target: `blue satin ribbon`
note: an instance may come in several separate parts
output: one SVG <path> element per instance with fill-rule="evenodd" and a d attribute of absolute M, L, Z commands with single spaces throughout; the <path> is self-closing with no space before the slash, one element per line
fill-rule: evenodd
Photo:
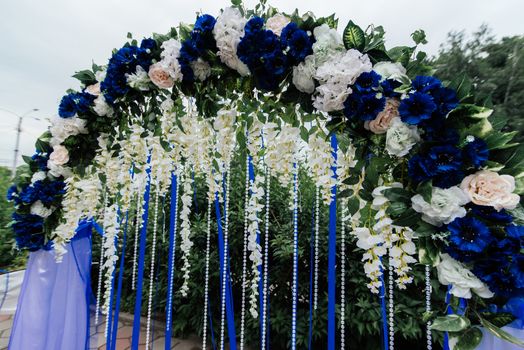
<path fill-rule="evenodd" d="M 381 306 L 382 325 L 383 341 L 384 350 L 389 350 L 388 335 L 388 325 L 387 321 L 386 300 L 386 293 L 385 286 L 384 271 L 382 263 L 382 258 L 380 258 L 380 273 L 381 271 L 380 280 L 380 290 L 379 294 Z"/>
<path fill-rule="evenodd" d="M 335 185 L 331 187 L 332 200 L 329 207 L 329 226 L 328 249 L 328 350 L 335 350 L 335 340 L 336 320 L 335 316 L 336 296 L 336 232 L 337 210 L 336 196 L 337 192 L 337 186 Z M 332 168 L 333 173 L 333 179 L 337 179 L 336 171 L 337 153 L 338 145 L 336 135 L 333 133 L 331 137 L 332 157 L 334 158 L 335 164 Z"/>
<path fill-rule="evenodd" d="M 230 347 L 231 350 L 236 350 L 236 335 L 234 319 L 234 313 L 232 305 L 231 283 L 230 279 L 229 268 L 229 258 L 225 261 L 228 266 L 224 266 L 224 239 L 221 221 L 222 219 L 219 200 L 217 192 L 215 195 L 215 208 L 217 220 L 219 247 L 220 270 L 220 274 L 221 282 L 223 279 L 223 274 L 226 273 L 225 299 L 226 307 L 226 313 L 228 332 Z"/>
<path fill-rule="evenodd" d="M 147 176 L 147 181 L 145 191 L 143 197 L 144 201 L 142 219 L 142 223 L 143 223 L 140 234 L 140 244 L 138 262 L 137 282 L 133 324 L 133 330 L 131 348 L 133 350 L 137 350 L 139 345 L 140 329 L 140 322 L 143 288 L 143 280 L 145 260 L 146 240 L 148 222 L 150 190 L 151 186 L 151 169 L 149 166 L 146 170 Z M 150 165 L 151 157 L 149 154 L 147 162 Z"/>
<path fill-rule="evenodd" d="M 177 197 L 177 176 L 172 172 L 171 194 L 170 217 L 169 242 L 168 263 L 168 294 L 169 292 L 169 288 L 172 288 L 174 275 L 173 267 L 173 262 L 175 258 L 176 232 L 175 233 L 176 217 L 176 209 L 177 205 L 176 201 Z M 173 306 L 172 302 L 173 298 L 173 293 L 169 293 L 168 296 L 166 308 L 166 312 L 165 345 L 165 350 L 171 350 L 172 323 L 172 316 Z"/>
<path fill-rule="evenodd" d="M 446 311 L 447 315 L 455 314 L 454 313 L 453 309 L 450 304 L 451 300 L 451 293 L 452 285 L 448 285 L 448 288 L 445 301 L 446 303 Z M 462 316 L 465 312 L 465 310 L 467 306 L 467 300 L 463 298 L 459 298 L 459 304 L 457 308 L 457 314 Z M 449 336 L 448 332 L 444 332 L 443 350 L 450 350 L 449 343 Z"/>

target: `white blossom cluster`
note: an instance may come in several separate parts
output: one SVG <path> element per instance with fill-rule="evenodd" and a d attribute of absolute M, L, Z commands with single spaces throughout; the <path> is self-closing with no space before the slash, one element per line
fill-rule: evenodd
<path fill-rule="evenodd" d="M 189 289 L 188 285 L 190 276 L 190 269 L 191 267 L 189 259 L 190 253 L 193 243 L 191 240 L 191 231 L 190 216 L 192 204 L 192 194 L 193 190 L 192 187 L 193 181 L 190 176 L 185 176 L 182 185 L 181 202 L 182 204 L 179 216 L 180 216 L 180 232 L 181 242 L 180 246 L 182 253 L 182 257 L 183 265 L 181 269 L 183 273 L 183 284 L 180 289 L 180 293 L 185 297 Z"/>
<path fill-rule="evenodd" d="M 213 31 L 214 36 L 217 45 L 218 51 L 217 55 L 220 57 L 221 61 L 229 67 L 237 71 L 240 75 L 245 76 L 250 74 L 248 67 L 237 57 L 237 47 L 241 39 L 244 35 L 244 27 L 247 21 L 237 8 L 227 7 L 217 19 Z"/>
<path fill-rule="evenodd" d="M 118 236 L 120 229 L 120 222 L 118 214 L 119 206 L 115 203 L 105 208 L 105 215 L 103 220 L 104 236 L 104 243 L 103 247 L 104 253 L 104 262 L 102 268 L 105 272 L 104 287 L 105 285 L 104 299 L 103 297 L 104 303 L 102 309 L 105 313 L 109 312 L 109 307 L 111 296 L 113 274 L 118 257 L 116 250 Z"/>
<path fill-rule="evenodd" d="M 328 206 L 331 202 L 333 197 L 331 191 L 332 187 L 337 184 L 337 180 L 334 178 L 333 169 L 335 165 L 335 160 L 333 156 L 333 151 L 330 143 L 326 140 L 326 136 L 321 132 L 317 132 L 310 135 L 308 142 L 307 162 L 310 173 L 320 190 L 323 201 Z"/>

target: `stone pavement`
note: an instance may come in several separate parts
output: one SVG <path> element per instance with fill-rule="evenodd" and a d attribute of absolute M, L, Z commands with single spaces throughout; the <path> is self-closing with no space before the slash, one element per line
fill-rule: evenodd
<path fill-rule="evenodd" d="M 132 316 L 124 314 L 119 324 L 117 336 L 116 350 L 126 350 L 130 349 L 132 333 Z M 0 315 L 0 350 L 7 349 L 14 315 Z M 165 346 L 164 329 L 160 322 L 156 322 L 152 328 L 152 343 L 148 350 L 163 350 Z M 185 340 L 173 338 L 171 342 L 173 350 L 201 350 L 201 344 L 198 338 L 194 338 Z M 106 350 L 104 333 L 105 329 L 104 318 L 102 318 L 99 325 L 96 327 L 93 326 L 91 336 L 96 335 L 97 343 L 91 350 Z M 140 328 L 143 330 L 140 339 L 140 343 L 139 350 L 145 349 L 145 324 Z"/>

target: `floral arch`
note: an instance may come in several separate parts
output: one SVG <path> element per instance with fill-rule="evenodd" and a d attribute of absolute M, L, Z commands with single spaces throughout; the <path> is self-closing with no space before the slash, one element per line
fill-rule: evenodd
<path fill-rule="evenodd" d="M 271 252 L 271 189 L 275 184 L 289 190 L 289 212 L 293 272 L 290 283 L 290 347 L 296 349 L 299 266 L 304 266 L 298 247 L 298 223 L 301 180 L 306 177 L 315 188 L 311 265 L 311 301 L 317 308 L 319 272 L 328 271 L 327 349 L 350 344 L 345 327 L 346 286 L 345 254 L 360 254 L 370 290 L 382 303 L 384 347 L 394 348 L 394 293 L 402 293 L 413 281 L 412 266 L 425 264 L 425 294 L 428 350 L 433 346 L 436 332 L 449 332 L 461 349 L 472 349 L 482 340 L 480 325 L 508 341 L 523 344 L 490 321 L 498 312 L 512 320 L 520 317 L 511 306 L 519 302 L 524 287 L 523 214 L 519 196 L 524 190 L 524 157 L 521 146 L 511 141 L 515 133 L 504 130 L 505 120 L 474 99 L 472 84 L 462 77 L 443 83 L 434 76 L 418 46 L 426 42 L 423 31 L 412 33 L 414 45 L 385 49 L 383 28 L 371 26 L 364 30 L 350 21 L 340 36 L 336 17 L 317 18 L 312 14 L 285 14 L 263 4 L 249 11 L 236 1 L 217 16 L 199 15 L 194 25 L 181 25 L 164 35 L 155 34 L 139 43 L 129 35 L 127 44 L 113 52 L 107 64 L 75 73 L 82 89 L 65 94 L 49 131 L 37 139 L 35 155 L 24 158 L 28 166 L 18 176 L 7 196 L 16 204 L 12 226 L 19 249 L 53 251 L 59 262 L 66 254 L 80 222 L 95 221 L 103 231 L 97 313 L 111 314 L 123 234 L 136 234 L 133 267 L 133 283 L 140 292 L 136 299 L 139 317 L 141 303 L 149 303 L 147 319 L 151 319 L 151 294 L 142 296 L 144 268 L 154 275 L 160 198 L 170 201 L 167 323 L 177 316 L 171 305 L 174 293 L 187 294 L 192 270 L 190 259 L 194 242 L 191 216 L 195 178 L 204 181 L 208 198 L 202 328 L 203 346 L 209 344 L 207 320 L 210 264 L 220 264 L 220 302 L 219 342 L 221 350 L 235 325 L 230 308 L 230 264 L 242 264 L 241 305 L 239 344 L 243 348 L 245 321 L 250 317 L 260 320 L 260 347 L 265 348 L 269 314 L 268 256 Z M 239 232 L 229 232 L 230 192 L 231 176 L 237 171 L 246 177 L 241 214 L 244 218 L 242 262 L 229 260 L 228 239 Z M 438 276 L 438 283 L 448 286 L 448 315 L 431 309 L 432 286 Z M 327 234 L 328 265 L 318 265 L 319 236 Z M 219 236 L 220 261 L 210 261 L 210 240 L 215 239 L 214 222 Z M 319 207 L 329 207 L 329 228 L 319 228 Z M 183 285 L 172 286 L 174 273 L 183 275 Z M 173 269 L 177 259 L 182 260 L 180 272 Z M 153 257 L 145 262 L 146 244 Z"/>

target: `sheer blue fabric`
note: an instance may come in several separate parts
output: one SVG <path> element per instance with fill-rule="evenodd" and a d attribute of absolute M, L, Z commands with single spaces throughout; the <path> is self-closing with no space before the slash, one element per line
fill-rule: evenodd
<path fill-rule="evenodd" d="M 92 222 L 82 222 L 77 230 L 75 237 L 67 247 L 68 252 L 61 263 L 56 263 L 54 251 L 41 250 L 30 254 L 14 320 L 9 346 L 10 350 L 51 350 L 74 349 L 89 349 L 90 307 L 93 300 L 90 285 L 91 247 L 91 240 Z"/>

